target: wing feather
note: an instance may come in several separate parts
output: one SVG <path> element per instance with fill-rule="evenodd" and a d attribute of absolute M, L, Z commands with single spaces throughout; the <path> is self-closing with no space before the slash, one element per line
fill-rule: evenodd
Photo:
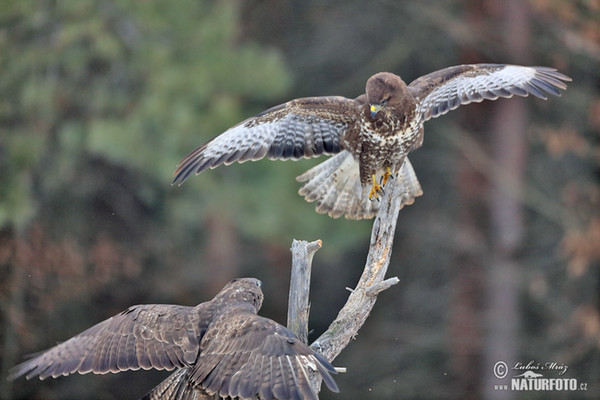
<path fill-rule="evenodd" d="M 64 342 L 28 360 L 12 369 L 9 378 L 14 379 L 24 374 L 28 379 L 38 375 L 42 379 L 75 373 L 105 373 L 144 368 L 171 369 L 190 365 L 189 360 L 195 360 L 199 349 L 197 338 L 194 344 L 189 340 L 190 336 L 200 336 L 198 321 L 201 317 L 199 308 L 169 305 L 140 305 L 131 307 L 122 313 L 100 323 Z"/>
<path fill-rule="evenodd" d="M 132 335 L 122 335 L 122 347 L 119 351 L 119 357 L 117 363 L 117 367 L 122 371 L 129 370 L 133 369 L 137 367 L 139 368 L 139 364 L 136 362 L 137 358 L 135 344 L 135 337 Z"/>
<path fill-rule="evenodd" d="M 230 393 L 237 393 L 240 398 L 249 398 L 259 391 L 260 385 L 263 379 L 261 372 L 265 370 L 264 363 L 266 357 L 263 355 L 256 352 L 250 357 L 248 361 L 240 370 L 239 383 L 235 386 L 230 386 Z M 261 371 L 258 373 L 255 371 Z"/>
<path fill-rule="evenodd" d="M 498 64 L 472 64 L 451 67 L 436 71 L 415 80 L 408 86 L 410 93 L 419 100 L 420 110 L 424 121 L 440 116 L 460 106 L 486 99 L 495 100 L 501 97 L 509 98 L 515 95 L 524 97 L 530 94 L 542 99 L 547 99 L 547 94 L 561 96 L 560 90 L 566 89 L 566 82 L 571 81 L 570 78 L 552 68 L 544 67 L 532 67 Z"/>
<path fill-rule="evenodd" d="M 191 384 L 189 378 L 190 368 L 184 368 L 176 371 L 145 395 L 141 400 L 223 400 L 217 395 L 210 395 L 200 388 Z"/>
<path fill-rule="evenodd" d="M 193 173 L 198 174 L 207 169 L 216 167 L 222 164 L 228 165 L 235 162 L 255 161 L 267 157 L 271 159 L 297 159 L 314 157 L 323 154 L 335 154 L 341 150 L 340 138 L 346 131 L 349 125 L 358 118 L 360 102 L 339 96 L 296 99 L 272 108 L 242 122 L 189 153 L 178 165 L 174 175 L 173 183 L 181 184 Z"/>
<path fill-rule="evenodd" d="M 118 369 L 119 349 L 119 343 L 121 339 L 122 335 L 115 335 L 110 341 L 110 346 L 108 347 L 107 362 L 107 367 L 110 372 L 115 373 L 121 371 Z"/>
<path fill-rule="evenodd" d="M 218 393 L 222 397 L 239 398 L 243 399 L 254 398 L 258 395 L 264 399 L 318 399 L 312 390 L 306 376 L 309 369 L 322 376 L 327 386 L 333 391 L 337 391 L 337 387 L 330 374 L 336 372 L 330 363 L 296 338 L 291 331 L 271 320 L 252 314 L 240 312 L 224 315 L 215 321 L 207 331 L 202 340 L 200 355 L 196 364 L 192 369 L 191 378 L 192 383 L 204 389 L 210 394 Z"/>

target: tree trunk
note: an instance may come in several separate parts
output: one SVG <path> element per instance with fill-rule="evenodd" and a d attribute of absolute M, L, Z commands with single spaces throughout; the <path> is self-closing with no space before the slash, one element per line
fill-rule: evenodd
<path fill-rule="evenodd" d="M 467 125 L 479 127 L 477 136 L 463 138 L 476 144 L 466 146 L 465 154 L 469 156 L 470 147 L 489 148 L 491 154 L 482 171 L 465 158 L 460 161 L 458 179 L 460 203 L 459 220 L 457 227 L 456 273 L 450 323 L 452 355 L 451 370 L 455 377 L 457 398 L 470 398 L 507 399 L 512 397 L 511 391 L 495 390 L 494 385 L 509 384 L 510 370 L 507 377 L 500 379 L 494 375 L 494 366 L 501 360 L 509 367 L 516 359 L 518 340 L 518 264 L 515 258 L 522 236 L 523 225 L 520 193 L 525 170 L 527 113 L 523 99 L 514 99 L 469 106 Z M 488 3 L 482 0 L 474 0 L 466 3 L 466 18 L 472 30 L 485 37 L 501 36 L 500 48 L 510 63 L 526 64 L 529 47 L 529 12 L 527 2 L 516 0 Z M 486 62 L 474 48 L 464 48 L 464 62 Z M 481 116 L 487 114 L 484 110 L 491 110 L 488 128 Z M 491 133 L 489 144 L 482 140 L 486 131 Z"/>
<path fill-rule="evenodd" d="M 494 384 L 509 384 L 510 370 L 503 380 L 491 373 L 494 365 L 501 360 L 510 367 L 515 363 L 518 352 L 518 328 L 519 314 L 518 301 L 520 288 L 518 276 L 520 267 L 516 255 L 523 237 L 523 221 L 521 195 L 525 175 L 527 146 L 526 131 L 528 117 L 526 105 L 522 98 L 499 103 L 492 118 L 492 165 L 496 165 L 489 198 L 490 215 L 491 259 L 487 272 L 486 324 L 485 353 L 484 371 L 490 372 L 485 374 L 485 399 L 506 399 L 513 398 L 512 392 L 494 389 Z M 528 64 L 529 44 L 530 39 L 528 3 L 521 0 L 505 0 L 502 19 L 503 42 L 509 60 L 514 63 Z"/>
<path fill-rule="evenodd" d="M 202 267 L 211 278 L 207 281 L 210 286 L 206 289 L 211 292 L 217 292 L 230 280 L 232 276 L 239 276 L 240 261 L 239 250 L 239 239 L 235 228 L 233 224 L 229 222 L 227 218 L 218 213 L 214 213 L 206 218 L 206 226 L 208 234 L 205 250 L 205 259 Z"/>

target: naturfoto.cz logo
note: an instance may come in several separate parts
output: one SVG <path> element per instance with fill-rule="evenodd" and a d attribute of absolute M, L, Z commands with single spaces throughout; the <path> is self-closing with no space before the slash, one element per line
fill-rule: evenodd
<path fill-rule="evenodd" d="M 510 367 L 505 361 L 499 361 L 494 364 L 493 371 L 495 377 L 502 380 L 507 378 L 511 371 L 513 375 L 510 378 L 510 383 L 503 382 L 494 385 L 494 390 L 531 391 L 583 391 L 587 390 L 587 383 L 581 382 L 574 378 L 562 377 L 568 371 L 568 366 L 562 363 L 552 362 L 541 363 L 534 361 L 529 361 L 528 363 L 516 362 Z"/>

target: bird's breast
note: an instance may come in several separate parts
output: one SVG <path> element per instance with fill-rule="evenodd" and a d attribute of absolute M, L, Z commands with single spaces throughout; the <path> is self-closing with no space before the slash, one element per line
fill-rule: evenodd
<path fill-rule="evenodd" d="M 367 175 L 379 173 L 387 167 L 390 167 L 394 173 L 399 169 L 407 154 L 414 149 L 419 147 L 422 142 L 422 122 L 416 113 L 401 116 L 391 116 L 394 118 L 377 118 L 373 120 L 365 120 L 360 131 L 360 145 L 356 148 L 359 150 L 358 157 L 363 174 Z"/>

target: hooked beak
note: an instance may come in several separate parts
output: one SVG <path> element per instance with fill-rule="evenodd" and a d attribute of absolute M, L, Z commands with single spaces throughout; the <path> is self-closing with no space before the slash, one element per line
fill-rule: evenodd
<path fill-rule="evenodd" d="M 383 105 L 379 104 L 377 105 L 372 105 L 370 106 L 371 118 L 374 118 L 378 111 L 379 112 L 383 107 Z"/>

